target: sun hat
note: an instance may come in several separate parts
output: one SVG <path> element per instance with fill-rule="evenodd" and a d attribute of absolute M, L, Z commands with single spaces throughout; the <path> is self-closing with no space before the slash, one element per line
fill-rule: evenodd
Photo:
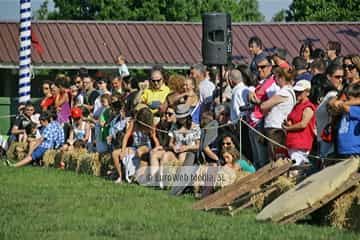
<path fill-rule="evenodd" d="M 180 104 L 176 106 L 175 112 L 176 118 L 184 118 L 190 115 L 191 115 L 191 111 L 189 106 L 185 104 Z"/>
<path fill-rule="evenodd" d="M 72 108 L 71 111 L 71 117 L 77 119 L 77 118 L 81 118 L 82 116 L 82 109 L 78 107 L 74 107 L 76 108 Z"/>
<path fill-rule="evenodd" d="M 295 86 L 293 88 L 294 91 L 303 92 L 301 91 L 309 90 L 311 89 L 311 85 L 310 81 L 306 80 L 302 79 L 304 80 L 298 80 L 300 81 L 296 82 Z"/>

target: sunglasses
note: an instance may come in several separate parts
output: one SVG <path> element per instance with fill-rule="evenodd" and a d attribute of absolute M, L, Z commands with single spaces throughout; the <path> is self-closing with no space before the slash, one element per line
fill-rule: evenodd
<path fill-rule="evenodd" d="M 81 83 L 81 81 L 77 81 L 74 83 L 79 84 Z"/>
<path fill-rule="evenodd" d="M 269 65 L 260 65 L 256 67 L 258 68 L 256 69 L 262 69 L 260 70 L 266 69 L 264 68 L 271 66 Z"/>
<path fill-rule="evenodd" d="M 223 142 L 223 146 L 224 145 L 228 146 L 232 144 L 231 142 Z"/>
<path fill-rule="evenodd" d="M 165 114 L 168 116 L 170 116 L 174 115 L 174 112 L 166 112 Z"/>
<path fill-rule="evenodd" d="M 343 67 L 344 69 L 349 68 L 347 69 L 352 70 L 356 68 L 355 64 L 343 64 Z"/>
<path fill-rule="evenodd" d="M 337 79 L 342 79 L 343 77 L 343 75 L 335 75 L 337 76 L 332 76 Z"/>
<path fill-rule="evenodd" d="M 43 87 L 43 90 L 49 90 L 51 88 L 47 87 Z"/>
<path fill-rule="evenodd" d="M 163 80 L 161 79 L 157 79 L 159 80 L 155 79 L 151 79 L 152 82 L 155 83 L 159 83 Z"/>

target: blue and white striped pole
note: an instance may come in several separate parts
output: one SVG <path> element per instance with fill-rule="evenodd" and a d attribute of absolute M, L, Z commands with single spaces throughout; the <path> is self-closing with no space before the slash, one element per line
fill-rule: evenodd
<path fill-rule="evenodd" d="M 19 69 L 19 103 L 24 103 L 30 101 L 31 97 L 30 93 L 31 89 L 31 0 L 20 0 L 20 26 L 19 30 L 20 34 L 20 46 Z"/>

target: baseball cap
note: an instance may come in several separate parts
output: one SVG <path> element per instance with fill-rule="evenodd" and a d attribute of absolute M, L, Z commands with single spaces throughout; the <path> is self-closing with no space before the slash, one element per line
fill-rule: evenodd
<path fill-rule="evenodd" d="M 300 81 L 296 82 L 295 86 L 293 88 L 294 91 L 303 92 L 301 91 L 309 90 L 311 89 L 311 85 L 310 81 L 306 80 L 298 80 Z"/>

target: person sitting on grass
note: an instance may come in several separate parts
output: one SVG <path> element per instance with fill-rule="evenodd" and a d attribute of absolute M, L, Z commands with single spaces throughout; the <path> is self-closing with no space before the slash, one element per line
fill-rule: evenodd
<path fill-rule="evenodd" d="M 47 150 L 54 148 L 56 141 L 56 132 L 58 132 L 54 128 L 55 125 L 50 125 L 51 118 L 50 114 L 47 112 L 43 112 L 40 117 L 40 122 L 43 127 L 42 133 L 41 134 L 41 138 L 38 139 L 35 146 L 34 147 L 34 151 L 16 164 L 11 164 L 8 159 L 7 161 L 6 159 L 6 164 L 10 166 L 17 167 L 21 167 L 26 165 L 32 162 L 40 160 L 43 156 Z"/>

